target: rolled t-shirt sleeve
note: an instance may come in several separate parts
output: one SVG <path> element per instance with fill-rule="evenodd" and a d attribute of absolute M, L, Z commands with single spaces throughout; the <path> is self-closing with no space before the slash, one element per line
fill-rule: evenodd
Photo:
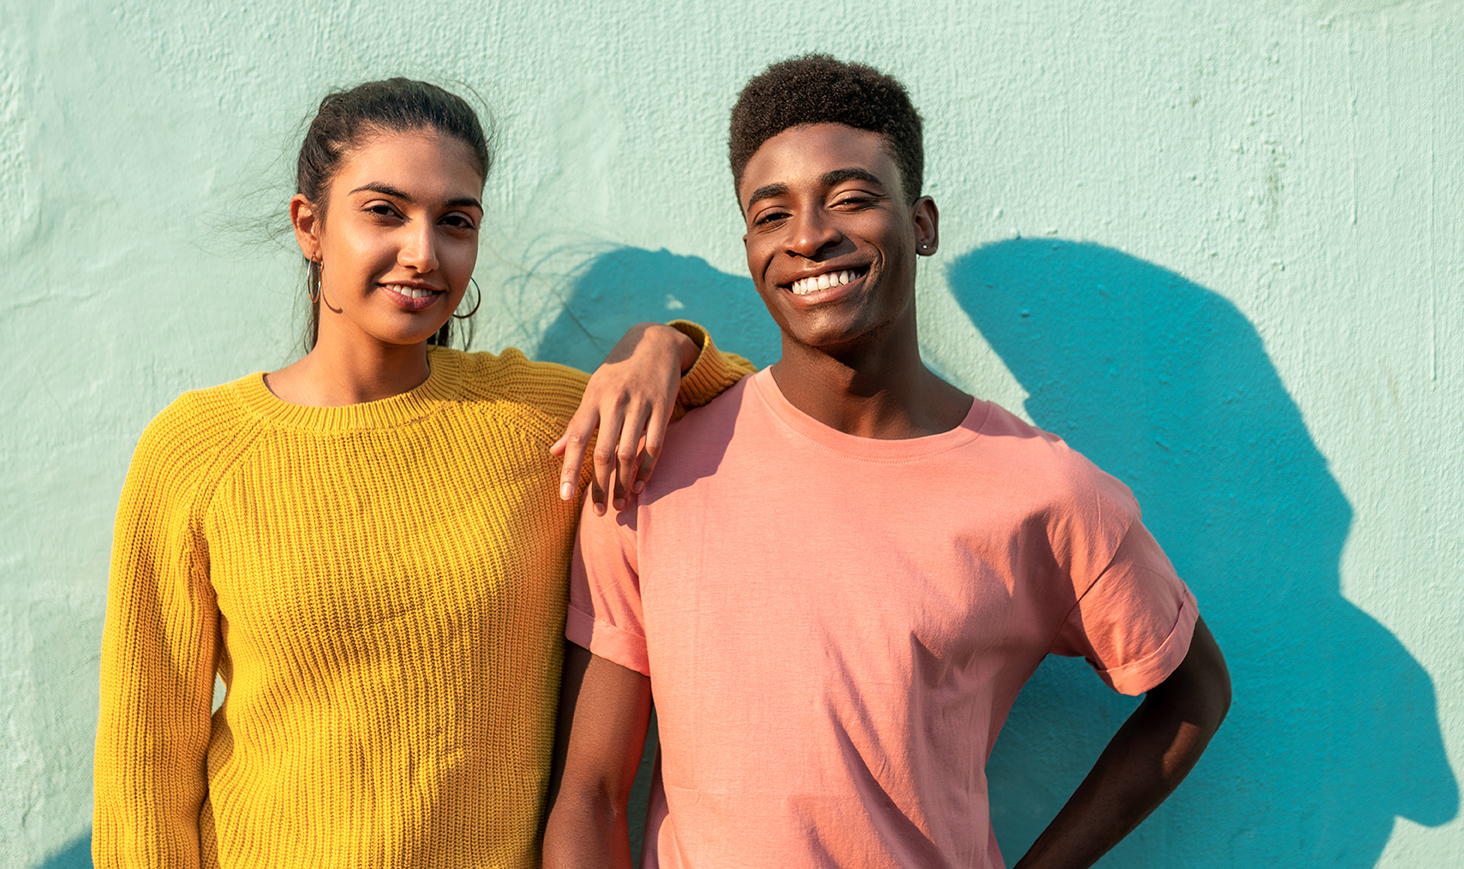
<path fill-rule="evenodd" d="M 565 633 L 567 639 L 601 657 L 648 676 L 649 667 L 636 554 L 635 509 L 624 511 L 607 510 L 604 516 L 596 516 L 586 497 L 572 559 L 570 593 Z"/>
<path fill-rule="evenodd" d="M 1137 519 L 1129 527 L 1107 567 L 1072 607 L 1050 650 L 1056 654 L 1085 657 L 1107 684 L 1123 694 L 1138 695 L 1162 683 L 1186 657 L 1198 614 L 1196 600 L 1154 538 Z"/>

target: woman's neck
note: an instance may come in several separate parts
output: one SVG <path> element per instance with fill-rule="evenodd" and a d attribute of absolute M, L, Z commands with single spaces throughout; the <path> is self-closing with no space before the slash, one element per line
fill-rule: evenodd
<path fill-rule="evenodd" d="M 410 391 L 426 381 L 430 373 L 426 344 L 395 345 L 378 342 L 344 342 L 323 335 L 316 345 L 305 357 L 267 376 L 266 383 L 275 396 L 291 404 L 320 407 L 344 406 L 388 398 Z"/>

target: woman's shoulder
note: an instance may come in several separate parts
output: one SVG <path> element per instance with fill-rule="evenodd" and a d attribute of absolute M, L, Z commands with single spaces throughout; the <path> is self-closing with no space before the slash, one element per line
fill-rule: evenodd
<path fill-rule="evenodd" d="M 260 382 L 262 375 L 257 372 L 235 380 L 214 386 L 184 391 L 153 418 L 147 429 L 161 436 L 165 434 L 205 433 L 227 427 L 232 422 L 242 422 L 246 417 L 243 395 L 252 386 Z"/>
<path fill-rule="evenodd" d="M 578 406 L 589 378 L 585 373 L 573 368 L 555 363 L 534 361 L 517 348 L 509 347 L 497 353 L 438 350 L 434 353 L 452 353 L 462 373 L 460 384 L 467 398 L 517 405 L 529 412 L 537 412 L 557 420 L 567 420 Z"/>
<path fill-rule="evenodd" d="M 260 380 L 261 373 L 254 374 L 221 385 L 184 392 L 172 401 L 150 421 L 140 436 L 133 458 L 134 472 L 144 465 L 168 468 L 170 475 L 211 464 L 258 423 L 246 410 L 244 394 L 249 387 Z"/>

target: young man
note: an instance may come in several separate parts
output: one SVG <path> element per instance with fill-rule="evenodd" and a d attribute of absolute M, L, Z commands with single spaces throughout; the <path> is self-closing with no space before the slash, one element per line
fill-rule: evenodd
<path fill-rule="evenodd" d="M 1019 689 L 1046 654 L 1083 655 L 1117 691 L 1147 696 L 1018 867 L 1088 867 L 1166 797 L 1194 764 L 1229 707 L 1230 687 L 1223 659 L 1184 584 L 1141 522 L 1131 492 L 1057 439 L 940 380 L 919 359 L 914 299 L 916 258 L 938 248 L 938 212 L 921 192 L 921 122 L 900 84 L 872 69 L 812 55 L 775 65 L 747 85 L 732 113 L 731 159 L 751 277 L 782 332 L 782 359 L 685 419 L 669 435 L 655 475 L 631 511 L 583 517 L 572 585 L 561 728 L 562 775 L 545 839 L 545 867 L 630 866 L 625 807 L 655 693 L 662 750 L 646 834 L 645 865 L 671 867 L 1003 867 L 989 821 L 984 764 Z"/>

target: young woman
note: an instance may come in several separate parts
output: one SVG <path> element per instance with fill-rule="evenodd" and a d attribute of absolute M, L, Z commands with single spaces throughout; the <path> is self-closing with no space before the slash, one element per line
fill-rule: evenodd
<path fill-rule="evenodd" d="M 103 651 L 93 850 L 98 867 L 534 866 L 554 725 L 568 566 L 585 443 L 598 422 L 596 503 L 604 504 L 615 451 L 615 499 L 649 473 L 679 382 L 683 404 L 703 403 L 745 373 L 746 365 L 717 353 L 697 327 L 645 325 L 627 335 L 595 378 L 507 350 L 502 355 L 460 353 L 442 347 L 474 268 L 489 152 L 477 118 L 464 101 L 431 85 L 394 78 L 328 96 L 302 145 L 290 215 L 309 270 L 313 348 L 292 366 L 181 396 L 148 426 L 133 457 L 117 518 Z M 223 705 L 210 714 L 216 672 L 228 686 Z"/>

